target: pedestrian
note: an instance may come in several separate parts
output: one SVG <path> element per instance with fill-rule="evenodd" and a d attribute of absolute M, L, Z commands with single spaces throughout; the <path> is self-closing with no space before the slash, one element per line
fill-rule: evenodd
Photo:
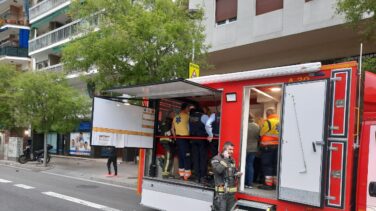
<path fill-rule="evenodd" d="M 253 114 L 250 114 L 248 127 L 247 140 L 247 149 L 246 160 L 245 181 L 245 187 L 248 188 L 253 188 L 252 183 L 253 183 L 255 171 L 254 170 L 254 162 L 256 154 L 258 150 L 258 144 L 260 136 L 260 129 L 259 125 L 255 122 Z"/>
<path fill-rule="evenodd" d="M 108 158 L 107 162 L 108 176 L 117 176 L 117 158 L 116 147 L 114 146 L 109 146 L 108 149 Z M 111 174 L 111 163 L 113 164 L 114 170 L 114 175 Z"/>
<path fill-rule="evenodd" d="M 191 108 L 190 107 L 186 102 L 181 105 L 181 109 L 179 113 L 175 116 L 173 120 L 172 129 L 173 135 L 176 140 L 176 143 L 178 147 L 179 169 L 179 176 L 185 180 L 188 180 L 191 175 L 191 161 L 190 146 L 189 139 L 185 138 L 179 138 L 179 136 L 189 136 L 189 112 Z"/>
<path fill-rule="evenodd" d="M 238 178 L 243 174 L 238 171 L 235 165 L 235 161 L 232 156 L 233 156 L 234 146 L 231 142 L 226 142 L 223 147 L 223 150 L 221 154 L 219 154 L 212 158 L 211 163 L 213 169 L 215 186 L 214 211 L 230 211 L 236 201 L 235 198 L 235 194 L 237 191 L 237 182 Z"/>
<path fill-rule="evenodd" d="M 260 146 L 261 156 L 262 170 L 265 177 L 265 184 L 259 187 L 260 189 L 271 190 L 275 190 L 277 183 L 277 164 L 278 156 L 279 134 L 279 130 L 280 120 L 278 115 L 276 114 L 274 109 L 268 109 L 266 112 L 267 118 L 264 122 L 260 132 L 261 139 Z"/>
<path fill-rule="evenodd" d="M 195 181 L 199 183 L 206 183 L 207 169 L 207 161 L 208 163 L 207 154 L 207 144 L 206 137 L 208 136 L 205 129 L 205 125 L 206 121 L 202 119 L 204 115 L 200 110 L 195 110 L 192 112 L 190 112 L 190 116 L 189 127 L 190 136 L 200 138 L 204 138 L 204 140 L 200 139 L 191 139 L 192 153 L 193 169 L 194 171 Z"/>

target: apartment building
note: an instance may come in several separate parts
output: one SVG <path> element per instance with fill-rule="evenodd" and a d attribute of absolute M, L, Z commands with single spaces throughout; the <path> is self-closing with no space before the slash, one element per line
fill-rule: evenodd
<path fill-rule="evenodd" d="M 215 66 L 212 70 L 203 72 L 204 75 L 219 73 L 232 72 L 300 63 L 314 61 L 334 61 L 341 58 L 359 55 L 361 37 L 350 27 L 346 24 L 343 16 L 336 13 L 336 0 L 190 0 L 190 9 L 194 10 L 201 6 L 204 10 L 205 18 L 203 24 L 206 29 L 206 41 L 211 47 L 209 51 L 209 62 Z M 364 53 L 376 53 L 375 43 L 364 42 Z"/>
<path fill-rule="evenodd" d="M 72 36 L 76 33 L 75 26 L 78 24 L 70 19 L 66 13 L 67 9 L 71 2 L 70 0 L 32 0 L 29 10 L 30 18 L 31 35 L 29 42 L 29 55 L 33 61 L 33 70 L 57 71 L 62 70 L 61 57 L 61 46 L 69 41 Z"/>
<path fill-rule="evenodd" d="M 63 66 L 61 62 L 62 54 L 62 47 L 80 34 L 80 20 L 72 20 L 67 14 L 71 0 L 31 0 L 29 11 L 30 32 L 29 49 L 28 53 L 32 60 L 32 68 L 36 71 L 63 71 Z M 91 155 L 90 147 L 82 150 L 78 149 L 80 144 L 84 145 L 84 141 L 90 143 L 89 136 L 90 126 L 89 122 L 81 122 L 80 126 L 75 130 L 68 134 L 60 134 L 52 132 L 48 134 L 47 142 L 53 146 L 52 153 L 79 155 L 87 156 Z M 70 78 L 69 83 L 77 89 L 85 93 L 86 91 L 86 85 L 74 74 L 67 76 Z M 43 134 L 34 134 L 34 147 L 38 148 L 43 146 Z M 77 144 L 77 148 L 71 149 L 69 143 L 73 138 Z"/>
<path fill-rule="evenodd" d="M 28 56 L 28 45 L 29 33 L 30 29 L 28 25 L 28 1 L 24 0 L 1 0 L 0 3 L 0 63 L 4 63 L 11 64 L 15 65 L 19 70 L 25 70 L 30 69 L 30 59 Z"/>

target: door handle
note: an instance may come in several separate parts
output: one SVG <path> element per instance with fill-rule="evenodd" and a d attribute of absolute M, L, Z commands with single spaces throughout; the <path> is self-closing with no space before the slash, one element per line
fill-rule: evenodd
<path fill-rule="evenodd" d="M 370 182 L 369 186 L 368 190 L 369 188 L 369 195 L 372 197 L 376 197 L 376 182 Z"/>

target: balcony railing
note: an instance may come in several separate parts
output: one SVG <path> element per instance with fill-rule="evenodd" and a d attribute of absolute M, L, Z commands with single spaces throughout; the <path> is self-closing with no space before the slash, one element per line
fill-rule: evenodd
<path fill-rule="evenodd" d="M 62 71 L 63 69 L 63 64 L 61 63 L 53 65 L 40 69 L 40 71 L 48 71 L 52 72 L 50 71 L 55 72 Z"/>
<path fill-rule="evenodd" d="M 43 48 L 59 42 L 65 40 L 69 41 L 69 39 L 80 34 L 84 32 L 85 25 L 88 24 L 89 27 L 98 26 L 98 18 L 99 17 L 95 16 L 87 20 L 78 20 L 68 24 L 49 32 L 29 41 L 29 53 Z"/>
<path fill-rule="evenodd" d="M 54 8 L 55 8 L 60 5 L 67 2 L 70 2 L 70 0 L 45 0 L 41 2 L 30 8 L 29 11 L 30 20 L 31 20 Z"/>
<path fill-rule="evenodd" d="M 7 56 L 24 57 L 28 57 L 28 49 L 26 48 L 10 47 L 0 47 L 0 56 Z"/>

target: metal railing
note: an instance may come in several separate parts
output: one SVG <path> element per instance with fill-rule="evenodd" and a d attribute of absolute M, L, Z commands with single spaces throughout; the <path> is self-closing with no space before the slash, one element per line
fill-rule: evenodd
<path fill-rule="evenodd" d="M 0 47 L 0 56 L 7 56 L 24 57 L 28 57 L 28 49 L 26 48 L 10 47 Z"/>
<path fill-rule="evenodd" d="M 35 18 L 60 5 L 67 2 L 69 2 L 72 0 L 45 0 L 41 2 L 30 8 L 29 11 L 30 20 L 34 19 Z"/>
<path fill-rule="evenodd" d="M 68 24 L 49 32 L 29 41 L 29 53 L 51 45 L 61 41 L 69 39 L 82 33 L 86 30 L 83 29 L 88 27 L 83 27 L 86 26 L 90 27 L 97 26 L 98 24 L 98 19 L 99 18 L 95 17 L 94 18 L 90 18 L 90 20 L 78 20 Z"/>
<path fill-rule="evenodd" d="M 61 63 L 53 65 L 52 65 L 38 70 L 43 71 L 51 71 L 55 72 L 62 71 L 63 69 L 63 64 Z"/>

